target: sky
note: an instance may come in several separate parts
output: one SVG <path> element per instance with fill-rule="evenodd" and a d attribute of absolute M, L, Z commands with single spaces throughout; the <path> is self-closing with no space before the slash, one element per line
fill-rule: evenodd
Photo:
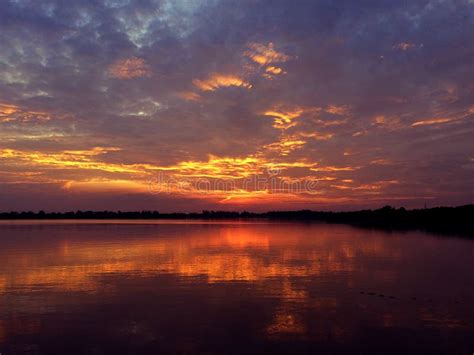
<path fill-rule="evenodd" d="M 342 210 L 387 206 L 415 208 L 474 203 L 474 0 L 340 0 L 336 1 L 184 0 L 5 0 L 0 2 L 0 211 L 21 210 L 67 211 L 72 210 L 156 210 L 163 211 L 311 209 Z"/>

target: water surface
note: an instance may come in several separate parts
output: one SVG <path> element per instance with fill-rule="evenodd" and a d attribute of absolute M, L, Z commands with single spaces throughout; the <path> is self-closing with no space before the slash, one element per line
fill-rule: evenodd
<path fill-rule="evenodd" d="M 474 242 L 456 238 L 443 238 L 419 232 L 401 233 L 359 229 L 342 225 L 255 222 L 145 221 L 13 221 L 0 222 L 0 354 L 145 354 L 172 353 L 184 354 L 245 353 L 394 353 L 471 354 L 474 350 L 474 309 L 472 305 L 474 285 Z"/>

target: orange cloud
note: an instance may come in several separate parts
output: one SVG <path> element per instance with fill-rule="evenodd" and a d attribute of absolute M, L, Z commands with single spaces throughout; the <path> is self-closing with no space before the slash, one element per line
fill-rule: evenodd
<path fill-rule="evenodd" d="M 416 126 L 429 125 L 439 124 L 451 122 L 451 121 L 456 120 L 453 118 L 432 118 L 434 119 L 423 120 L 414 122 L 411 126 L 414 127 Z"/>
<path fill-rule="evenodd" d="M 394 165 L 396 164 L 392 161 L 388 159 L 377 159 L 370 161 L 371 166 L 372 165 Z"/>
<path fill-rule="evenodd" d="M 417 47 L 417 45 L 412 43 L 407 42 L 403 42 L 398 44 L 397 44 L 392 47 L 393 49 L 398 50 L 406 51 L 413 48 Z"/>
<path fill-rule="evenodd" d="M 263 65 L 280 62 L 285 62 L 291 59 L 291 57 L 281 52 L 278 52 L 274 47 L 273 43 L 268 43 L 267 45 L 258 43 L 249 43 L 248 46 L 249 50 L 245 51 L 244 55 L 250 58 L 251 60 L 260 65 Z"/>
<path fill-rule="evenodd" d="M 350 109 L 350 106 L 346 105 L 329 105 L 325 110 L 326 112 L 337 115 L 344 115 L 348 113 Z"/>
<path fill-rule="evenodd" d="M 59 168 L 68 169 L 73 168 L 78 169 L 97 170 L 116 173 L 137 173 L 141 171 L 138 166 L 134 165 L 116 164 L 106 163 L 94 160 L 94 157 L 110 152 L 121 150 L 117 148 L 107 148 L 97 147 L 90 150 L 76 151 L 63 151 L 56 153 L 44 153 L 36 151 L 25 151 L 9 149 L 0 150 L 0 158 L 7 159 L 13 159 L 17 162 L 22 162 L 28 165 L 34 164 Z"/>
<path fill-rule="evenodd" d="M 129 79 L 141 77 L 151 77 L 152 73 L 149 67 L 142 58 L 134 57 L 130 57 L 132 58 L 122 59 L 117 61 L 113 64 L 109 66 L 108 70 L 109 76 L 120 79 Z"/>
<path fill-rule="evenodd" d="M 284 73 L 282 69 L 278 67 L 270 66 L 268 67 L 267 67 L 265 71 L 268 73 L 274 74 L 277 75 L 283 73 Z"/>
<path fill-rule="evenodd" d="M 178 92 L 176 95 L 182 99 L 188 101 L 199 101 L 203 98 L 200 95 L 194 92 L 190 91 L 185 91 L 181 92 Z"/>
<path fill-rule="evenodd" d="M 273 127 L 284 130 L 288 129 L 296 125 L 295 119 L 297 119 L 305 110 L 301 108 L 296 108 L 291 110 L 270 110 L 263 113 L 265 116 L 272 117 L 274 121 Z"/>
<path fill-rule="evenodd" d="M 180 178 L 185 177 L 189 178 L 236 179 L 243 178 L 257 174 L 270 168 L 284 169 L 290 167 L 311 167 L 311 164 L 302 162 L 289 162 L 273 163 L 262 157 L 250 156 L 238 158 L 209 156 L 208 161 L 181 161 L 174 165 L 162 166 L 147 164 L 118 164 L 99 161 L 100 156 L 113 152 L 120 151 L 120 148 L 110 148 L 96 147 L 88 150 L 67 150 L 51 153 L 46 153 L 35 151 L 28 151 L 9 149 L 0 150 L 0 159 L 13 159 L 17 166 L 23 164 L 30 167 L 34 165 L 45 166 L 62 169 L 96 170 L 105 172 L 135 174 L 141 176 L 148 176 L 157 171 L 169 172 L 175 177 Z"/>
<path fill-rule="evenodd" d="M 51 114 L 47 112 L 41 111 L 33 111 L 26 109 L 22 108 L 19 106 L 11 104 L 4 104 L 0 103 L 0 122 L 12 122 L 14 121 L 27 122 L 35 120 L 46 121 L 51 119 Z"/>
<path fill-rule="evenodd" d="M 245 177 L 256 174 L 262 161 L 258 158 L 254 157 L 237 158 L 221 157 L 210 156 L 208 161 L 184 161 L 172 166 L 164 167 L 156 167 L 156 170 L 175 171 L 175 175 L 181 177 L 198 177 L 221 178 L 228 178 L 233 179 Z"/>
<path fill-rule="evenodd" d="M 289 160 L 270 158 L 268 154 L 276 150 L 282 158 L 307 143 L 297 134 L 280 137 L 279 141 L 265 146 L 256 154 L 237 158 L 209 156 L 207 160 L 197 160 L 181 161 L 174 164 L 161 166 L 143 163 L 133 164 L 119 164 L 102 161 L 107 154 L 120 151 L 119 148 L 96 147 L 82 150 L 65 150 L 50 153 L 9 149 L 0 150 L 0 161 L 10 168 L 14 167 L 17 171 L 12 173 L 12 179 L 25 183 L 37 182 L 59 184 L 64 190 L 73 191 L 106 192 L 165 193 L 212 200 L 228 204 L 280 203 L 283 194 L 288 198 L 300 201 L 314 201 L 318 193 L 317 201 L 334 202 L 342 197 L 329 195 L 321 196 L 319 192 L 300 189 L 308 181 L 329 181 L 340 178 L 338 174 L 359 169 L 359 166 L 327 166 L 304 160 Z M 270 177 L 278 180 L 279 185 L 254 186 L 257 177 Z M 352 190 L 379 191 L 383 184 L 351 187 Z M 332 176 L 315 177 L 312 173 L 326 173 Z M 296 181 L 299 188 L 294 190 L 292 184 Z M 349 183 L 347 177 L 342 183 Z M 41 176 L 33 175 L 40 171 Z"/>
<path fill-rule="evenodd" d="M 214 91 L 222 87 L 241 87 L 249 89 L 252 88 L 252 85 L 244 80 L 235 75 L 227 74 L 212 73 L 208 78 L 204 80 L 194 79 L 193 84 L 201 90 L 206 91 Z"/>
<path fill-rule="evenodd" d="M 385 188 L 391 185 L 395 185 L 401 183 L 397 180 L 389 180 L 387 181 L 378 181 L 374 183 L 370 184 L 366 184 L 353 188 L 356 190 L 380 190 Z"/>
<path fill-rule="evenodd" d="M 302 140 L 296 135 L 292 135 L 290 136 L 284 136 L 278 141 L 264 146 L 265 149 L 272 151 L 276 151 L 280 153 L 280 155 L 285 156 L 289 154 L 293 151 L 302 148 L 306 143 L 306 141 Z"/>
<path fill-rule="evenodd" d="M 334 134 L 330 133 L 326 133 L 326 134 L 314 132 L 312 133 L 307 133 L 304 132 L 300 133 L 301 136 L 309 138 L 312 138 L 316 140 L 329 140 L 333 138 L 334 136 Z"/>
<path fill-rule="evenodd" d="M 281 68 L 273 66 L 270 66 L 265 69 L 265 73 L 262 74 L 262 76 L 268 79 L 272 79 L 276 77 L 278 75 L 286 74 L 286 72 Z"/>
<path fill-rule="evenodd" d="M 402 128 L 403 126 L 401 122 L 399 117 L 379 115 L 374 118 L 374 122 L 373 124 L 390 130 L 394 130 Z"/>
<path fill-rule="evenodd" d="M 398 180 L 390 180 L 386 181 L 377 181 L 373 183 L 359 185 L 359 186 L 337 185 L 331 185 L 331 187 L 341 190 L 368 191 L 366 192 L 373 193 L 379 193 L 381 189 L 382 190 L 392 185 L 396 185 L 400 183 Z M 342 182 L 347 183 L 353 183 L 353 180 L 348 179 L 346 180 L 342 180 Z"/>
<path fill-rule="evenodd" d="M 261 113 L 264 115 L 273 118 L 274 122 L 273 127 L 282 130 L 286 130 L 297 125 L 297 119 L 303 114 L 307 114 L 316 113 L 322 110 L 317 107 L 310 107 L 288 106 L 281 104 L 279 104 Z M 324 121 L 318 121 L 318 123 L 324 124 Z"/>
<path fill-rule="evenodd" d="M 4 104 L 0 104 L 0 114 L 2 117 L 8 115 L 10 115 L 19 111 L 19 107 L 14 105 Z"/>
<path fill-rule="evenodd" d="M 320 172 L 329 172 L 348 171 L 353 171 L 359 169 L 359 167 L 351 167 L 349 166 L 345 167 L 325 166 L 323 167 L 314 167 L 310 168 L 311 171 Z"/>

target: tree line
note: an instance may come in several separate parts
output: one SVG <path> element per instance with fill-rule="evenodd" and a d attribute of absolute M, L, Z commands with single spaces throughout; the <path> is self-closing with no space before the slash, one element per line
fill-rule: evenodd
<path fill-rule="evenodd" d="M 379 209 L 344 212 L 332 212 L 307 210 L 287 211 L 271 211 L 262 213 L 229 211 L 209 211 L 205 210 L 200 213 L 161 213 L 157 211 L 134 211 L 130 212 L 116 211 L 82 211 L 60 212 L 31 211 L 25 212 L 6 212 L 0 213 L 0 219 L 24 220 L 29 219 L 96 219 L 100 220 L 111 219 L 198 219 L 211 220 L 234 219 L 257 219 L 338 223 L 343 223 L 367 227 L 375 227 L 389 229 L 419 229 L 442 232 L 461 232 L 474 237 L 474 204 L 455 207 L 442 207 L 408 210 L 404 208 L 396 208 L 388 206 Z"/>

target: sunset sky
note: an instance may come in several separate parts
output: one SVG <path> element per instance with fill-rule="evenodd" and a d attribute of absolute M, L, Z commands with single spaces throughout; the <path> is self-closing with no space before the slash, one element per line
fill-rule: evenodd
<path fill-rule="evenodd" d="M 474 3 L 470 0 L 340 0 L 336 1 L 180 0 L 56 0 L 0 0 L 0 211 L 21 210 L 152 210 L 167 211 L 304 209 L 344 210 L 389 205 L 410 207 L 465 204 L 474 202 Z"/>

